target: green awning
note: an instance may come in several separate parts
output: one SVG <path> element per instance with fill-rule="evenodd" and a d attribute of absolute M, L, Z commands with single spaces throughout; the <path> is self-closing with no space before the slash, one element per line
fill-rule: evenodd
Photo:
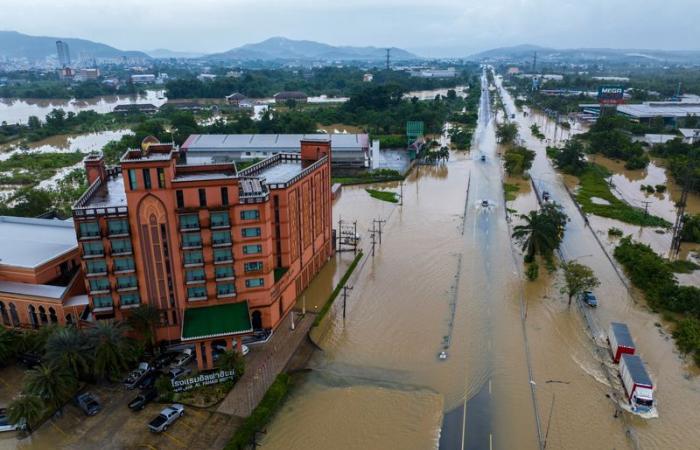
<path fill-rule="evenodd" d="M 247 301 L 204 307 L 189 308 L 185 310 L 181 339 L 184 341 L 189 340 L 213 338 L 223 336 L 239 334 L 251 332 L 252 328 Z"/>

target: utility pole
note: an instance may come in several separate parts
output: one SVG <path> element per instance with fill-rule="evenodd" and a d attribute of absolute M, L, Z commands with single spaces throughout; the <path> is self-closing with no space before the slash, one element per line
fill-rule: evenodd
<path fill-rule="evenodd" d="M 377 223 L 378 225 L 379 242 L 380 246 L 382 242 L 382 224 L 387 222 L 386 221 L 386 220 L 377 219 L 373 219 L 373 223 Z M 373 228 L 374 230 L 374 226 L 373 224 Z"/>
<path fill-rule="evenodd" d="M 343 289 L 343 320 L 345 320 L 346 316 L 346 307 L 347 295 L 348 291 L 350 291 L 354 288 L 351 286 L 344 286 Z"/>
<path fill-rule="evenodd" d="M 386 69 L 387 71 L 390 70 L 390 56 L 391 50 L 392 49 L 388 48 L 386 50 Z"/>
<path fill-rule="evenodd" d="M 644 213 L 646 218 L 648 215 L 648 210 L 649 204 L 653 203 L 650 201 L 642 201 L 642 203 L 644 206 Z"/>
<path fill-rule="evenodd" d="M 376 235 L 377 231 L 375 228 L 376 223 L 374 220 L 372 224 L 372 229 L 368 230 L 370 232 L 371 242 L 371 256 L 374 257 L 375 253 L 376 239 Z"/>
<path fill-rule="evenodd" d="M 673 229 L 673 235 L 671 247 L 671 257 L 677 256 L 680 250 L 681 240 L 681 236 L 687 203 L 689 193 L 693 187 L 693 175 L 697 169 L 698 160 L 700 154 L 691 152 L 689 154 L 687 163 L 684 169 L 684 182 L 680 200 L 677 204 L 677 213 Z"/>
<path fill-rule="evenodd" d="M 533 75 L 536 71 L 537 59 L 537 52 L 535 51 L 533 56 L 533 60 L 532 69 Z"/>
<path fill-rule="evenodd" d="M 401 180 L 400 183 L 400 199 L 399 206 L 403 206 L 403 180 Z"/>

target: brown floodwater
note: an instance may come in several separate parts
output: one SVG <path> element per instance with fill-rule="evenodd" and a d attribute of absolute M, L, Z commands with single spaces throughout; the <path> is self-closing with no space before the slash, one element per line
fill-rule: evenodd
<path fill-rule="evenodd" d="M 562 204 L 571 218 L 566 231 L 563 249 L 566 259 L 576 259 L 592 268 L 602 283 L 596 290 L 600 307 L 588 313 L 600 327 L 590 333 L 597 343 L 605 345 L 603 332 L 612 320 L 628 323 L 640 355 L 644 360 L 657 387 L 659 419 L 644 420 L 625 414 L 614 420 L 612 406 L 604 396 L 610 390 L 598 359 L 592 351 L 589 338 L 581 332 L 583 321 L 575 307 L 569 308 L 564 305 L 556 285 L 547 287 L 548 293 L 541 303 L 530 301 L 528 321 L 543 319 L 545 315 L 533 314 L 533 305 L 540 305 L 552 313 L 550 320 L 543 322 L 542 331 L 546 328 L 557 328 L 569 354 L 580 368 L 569 373 L 578 382 L 569 384 L 551 383 L 556 392 L 552 424 L 557 423 L 555 417 L 563 414 L 568 420 L 560 420 L 558 434 L 561 448 L 618 448 L 634 443 L 640 448 L 661 449 L 697 449 L 700 438 L 696 409 L 700 401 L 700 381 L 697 368 L 678 353 L 666 324 L 646 307 L 642 296 L 634 290 L 628 291 L 580 215 L 576 213 L 573 203 L 563 189 L 564 179 L 553 170 L 545 155 L 545 143 L 532 137 L 528 128 L 535 122 L 550 141 L 554 141 L 554 125 L 544 116 L 534 113 L 527 116 L 517 113 L 516 118 L 526 145 L 538 153 L 531 171 L 535 183 L 551 192 L 554 200 Z M 591 216 L 591 225 L 610 254 L 613 244 L 607 237 L 607 230 L 611 225 L 620 228 L 662 252 L 658 240 L 671 239 L 648 228 L 630 227 L 617 221 Z M 556 351 L 552 339 L 535 340 L 534 348 L 551 346 L 552 352 L 533 351 L 536 373 L 547 365 L 557 372 L 567 373 L 568 362 L 561 358 L 552 357 Z M 655 167 L 650 167 L 648 174 L 623 175 L 632 184 L 645 179 L 661 179 Z M 511 96 L 504 93 L 504 101 L 511 112 L 515 110 Z M 560 391 L 567 391 L 572 398 L 561 406 Z M 605 399 L 595 409 L 588 403 L 593 399 Z M 624 180 L 617 178 L 616 185 L 622 185 Z M 547 355 L 542 360 L 536 355 Z M 629 440 L 623 437 L 629 432 Z"/>
<path fill-rule="evenodd" d="M 60 135 L 52 136 L 42 140 L 30 143 L 22 150 L 17 144 L 10 144 L 0 145 L 0 160 L 4 160 L 8 158 L 13 154 L 17 152 L 25 152 L 48 153 L 78 152 L 88 153 L 94 151 L 101 150 L 104 145 L 112 140 L 119 140 L 122 136 L 132 132 L 128 129 L 119 129 L 115 130 L 109 130 L 90 133 Z"/>

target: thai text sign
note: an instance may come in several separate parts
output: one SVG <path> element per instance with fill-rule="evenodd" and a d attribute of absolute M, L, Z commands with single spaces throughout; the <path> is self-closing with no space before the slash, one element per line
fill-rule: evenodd
<path fill-rule="evenodd" d="M 171 380 L 171 385 L 175 393 L 176 392 L 181 392 L 204 386 L 216 384 L 230 380 L 234 378 L 235 374 L 234 370 L 221 370 L 213 372 L 202 374 L 188 378 Z"/>
<path fill-rule="evenodd" d="M 618 104 L 623 103 L 624 95 L 624 86 L 600 86 L 598 90 L 598 99 L 599 103 L 604 104 Z"/>

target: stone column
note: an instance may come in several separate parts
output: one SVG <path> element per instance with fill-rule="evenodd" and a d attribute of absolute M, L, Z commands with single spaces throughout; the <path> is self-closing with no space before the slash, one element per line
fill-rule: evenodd
<path fill-rule="evenodd" d="M 196 341 L 195 346 L 195 355 L 197 362 L 197 366 L 199 370 L 203 370 L 205 368 L 204 363 L 201 347 L 201 343 Z"/>
<path fill-rule="evenodd" d="M 242 355 L 242 339 L 240 336 L 235 338 L 236 342 L 236 351 L 240 354 Z"/>
<path fill-rule="evenodd" d="M 206 355 L 205 369 L 212 369 L 213 367 L 213 358 L 212 345 L 212 341 L 207 341 L 204 343 L 205 349 L 205 357 Z"/>

